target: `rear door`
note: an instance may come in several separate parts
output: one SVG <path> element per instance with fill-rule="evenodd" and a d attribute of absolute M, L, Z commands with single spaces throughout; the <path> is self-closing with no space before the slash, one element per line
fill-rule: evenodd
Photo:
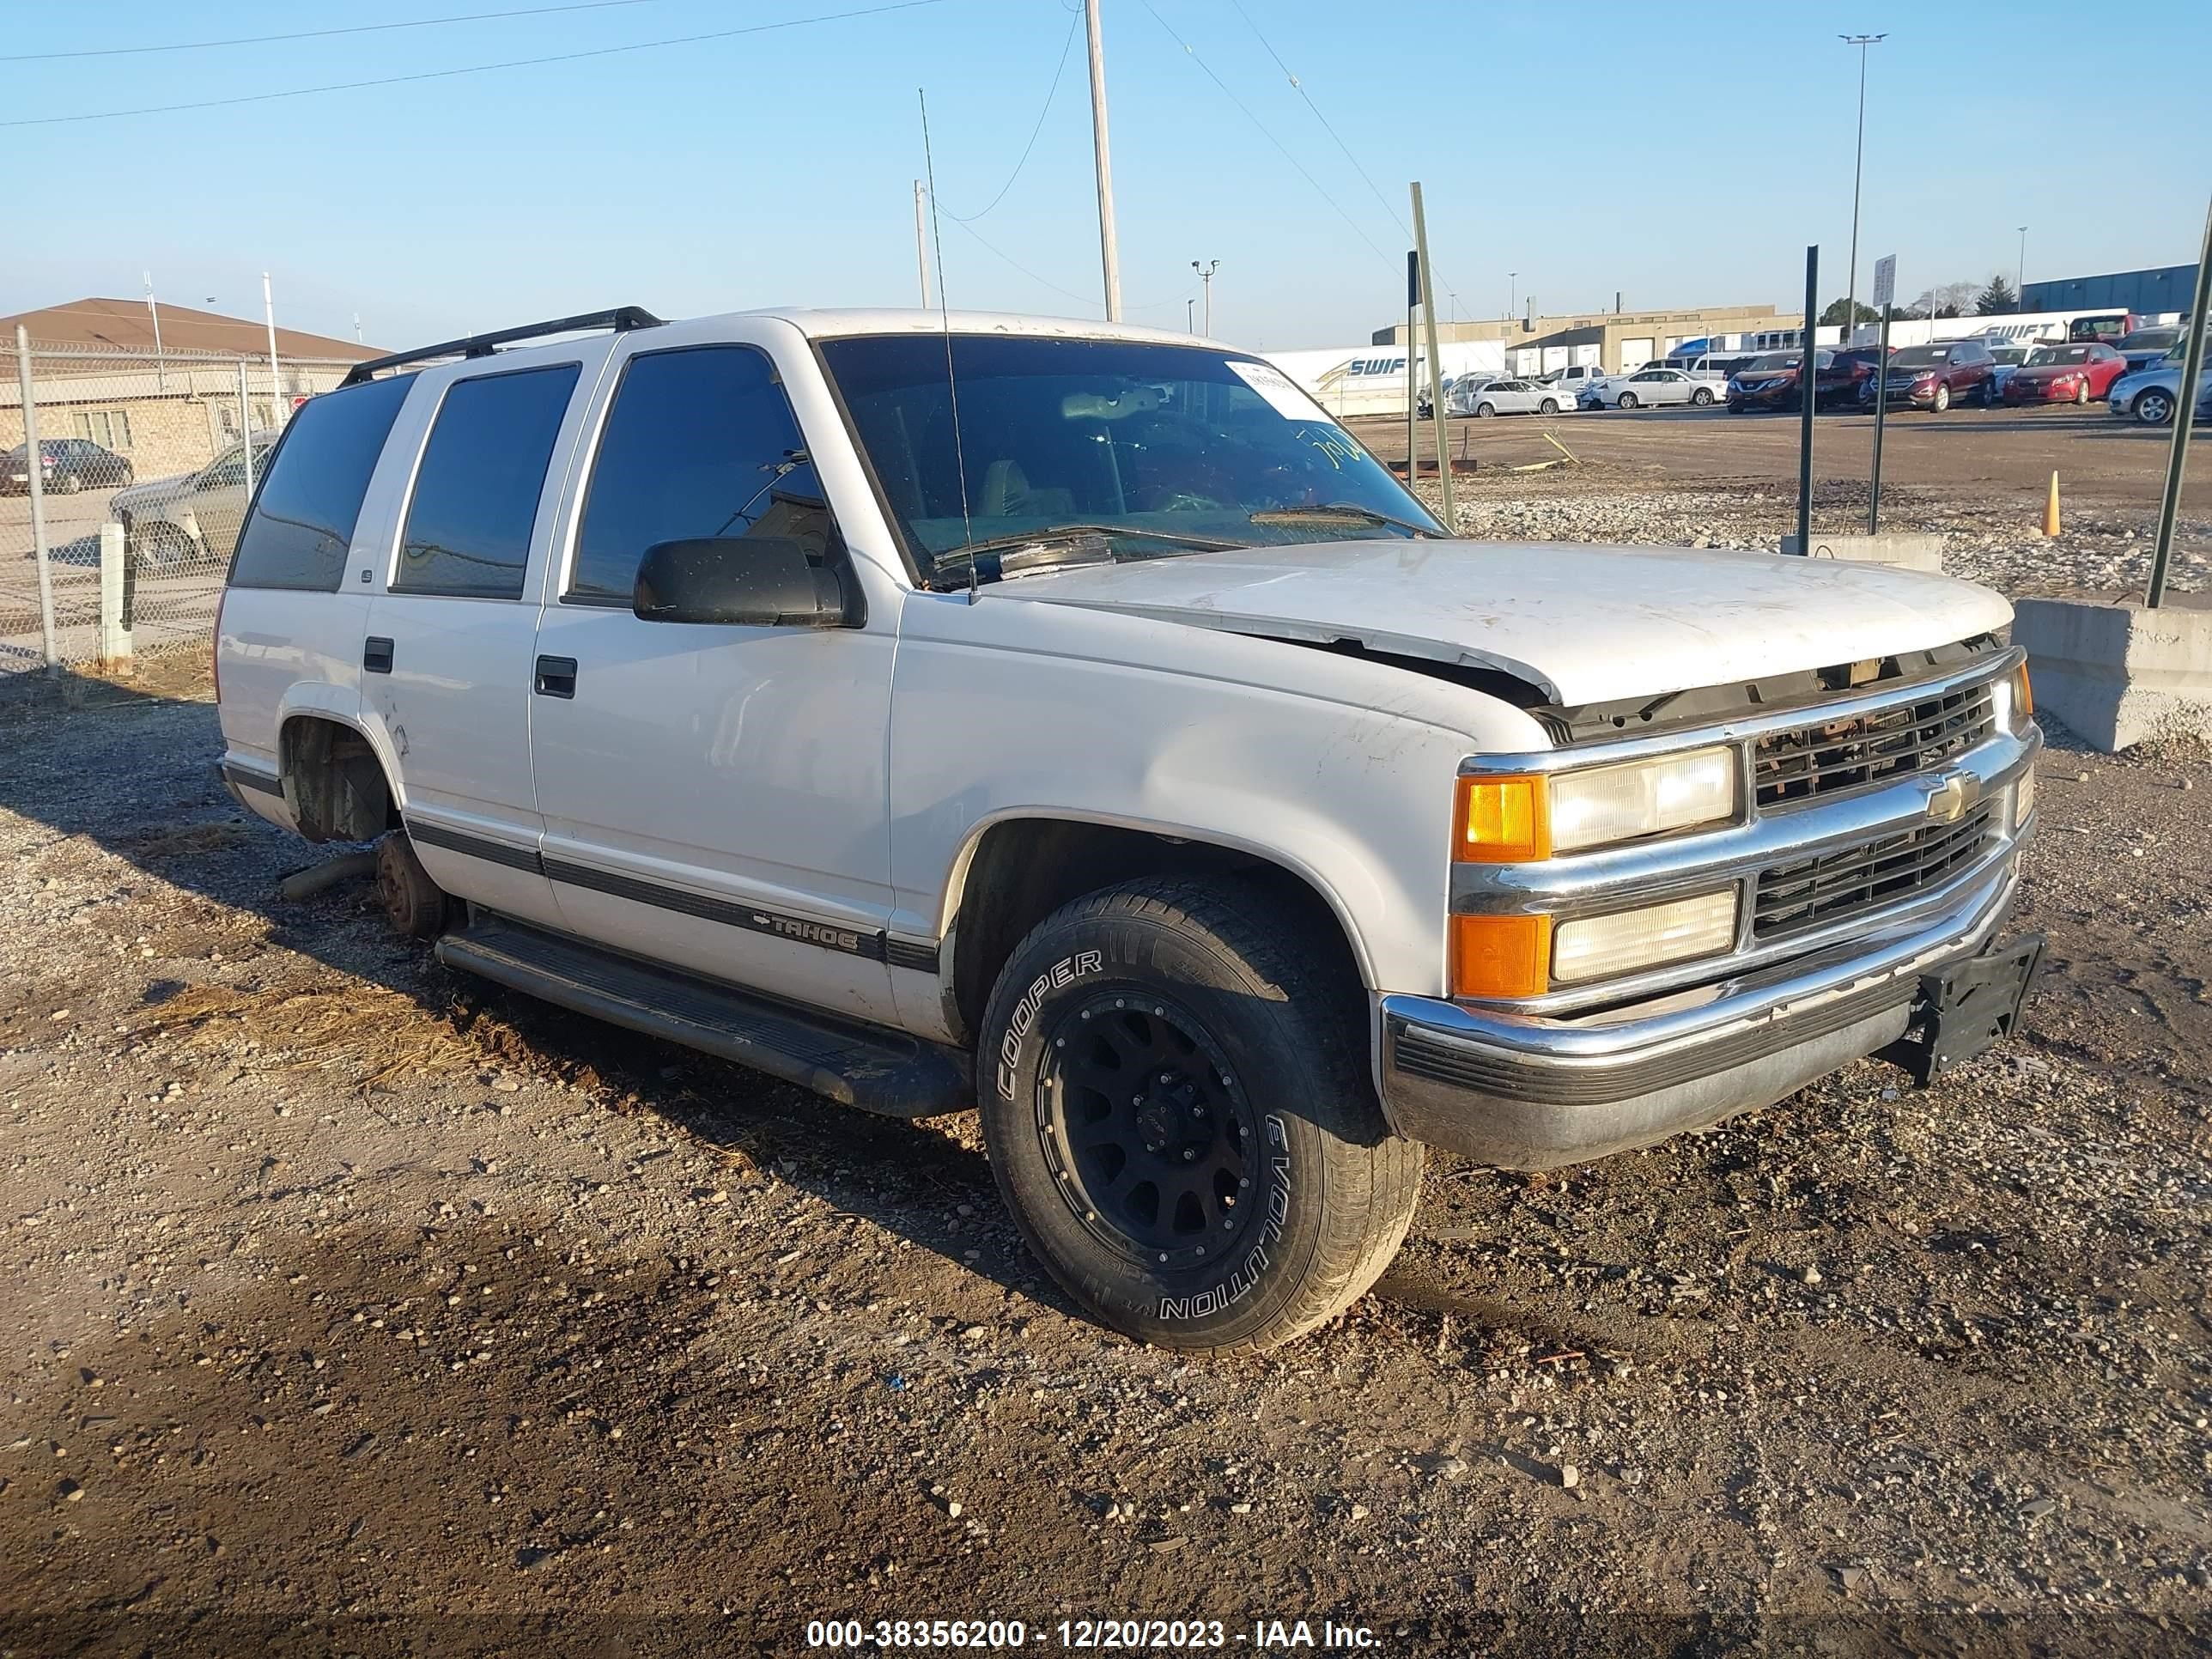
<path fill-rule="evenodd" d="M 362 647 L 362 703 L 382 723 L 400 763 L 407 827 L 426 869 L 447 890 L 521 918 L 556 925 L 560 915 L 539 860 L 541 830 L 529 762 L 533 647 L 555 508 L 584 410 L 608 352 L 604 339 L 553 355 L 531 351 L 521 366 L 469 364 L 424 402 L 427 422 L 386 568 L 385 590 L 374 600 Z"/>
<path fill-rule="evenodd" d="M 841 431 L 801 434 L 773 347 L 805 354 L 789 324 L 765 321 L 676 325 L 628 336 L 618 345 L 597 434 L 535 644 L 541 690 L 532 697 L 532 744 L 547 867 L 568 930 L 640 954 L 867 1020 L 895 1018 L 884 937 L 892 903 L 885 765 L 897 612 L 887 605 L 847 627 L 761 626 L 642 620 L 631 609 L 636 572 L 645 550 L 661 541 L 713 537 L 736 571 L 752 538 L 791 538 L 831 562 L 842 554 L 836 520 L 809 453 L 810 435 L 832 446 L 848 441 Z"/>

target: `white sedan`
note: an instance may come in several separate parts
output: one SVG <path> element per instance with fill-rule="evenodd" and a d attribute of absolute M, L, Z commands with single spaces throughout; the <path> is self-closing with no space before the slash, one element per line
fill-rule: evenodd
<path fill-rule="evenodd" d="M 1522 413 L 1555 415 L 1576 407 L 1572 396 L 1559 387 L 1529 380 L 1516 378 L 1484 378 L 1469 374 L 1451 386 L 1447 393 L 1447 408 L 1453 416 L 1487 418 L 1496 415 Z"/>
<path fill-rule="evenodd" d="M 1686 404 L 1702 408 L 1712 405 L 1726 395 L 1712 379 L 1677 368 L 1649 366 L 1632 374 L 1613 377 L 1588 387 L 1583 395 L 1587 404 L 1625 410 L 1674 404 Z"/>

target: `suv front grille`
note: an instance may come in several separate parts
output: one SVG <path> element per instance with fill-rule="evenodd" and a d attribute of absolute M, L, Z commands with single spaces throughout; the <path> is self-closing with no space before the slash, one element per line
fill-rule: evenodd
<path fill-rule="evenodd" d="M 1753 939 L 1764 942 L 1866 914 L 1910 899 L 1974 861 L 1986 848 L 1991 836 L 1995 804 L 1986 800 L 1955 823 L 1920 825 L 1852 847 L 1762 871 L 1755 883 Z"/>
<path fill-rule="evenodd" d="M 1765 809 L 1864 787 L 1922 770 L 1984 741 L 1995 729 L 1992 687 L 1985 683 L 1899 702 L 1841 720 L 1817 721 L 1759 737 L 1753 746 L 1753 776 L 1757 804 Z"/>

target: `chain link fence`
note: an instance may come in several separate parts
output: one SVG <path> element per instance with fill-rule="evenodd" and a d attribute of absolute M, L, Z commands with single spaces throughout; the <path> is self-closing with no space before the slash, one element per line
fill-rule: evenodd
<path fill-rule="evenodd" d="M 299 401 L 336 386 L 351 365 L 340 360 L 279 360 L 171 351 L 161 354 L 5 342 L 13 372 L 0 377 L 0 674 L 207 646 L 223 580 L 264 454 Z M 38 450 L 35 494 L 26 416 Z"/>

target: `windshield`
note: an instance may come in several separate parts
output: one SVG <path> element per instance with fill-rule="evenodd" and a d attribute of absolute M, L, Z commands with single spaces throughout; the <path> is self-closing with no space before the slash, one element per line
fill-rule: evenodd
<path fill-rule="evenodd" d="M 1941 366 L 1947 361 L 1949 348 L 1940 343 L 1908 348 L 1896 351 L 1891 361 L 1894 367 L 1920 368 Z"/>
<path fill-rule="evenodd" d="M 2029 354 L 2027 349 L 2016 346 L 1999 346 L 1991 348 L 1992 359 L 1998 364 L 2014 367 L 2022 366 L 2027 361 Z"/>
<path fill-rule="evenodd" d="M 2087 346 L 2071 346 L 2038 349 L 2027 360 L 2027 367 L 2040 367 L 2083 363 L 2089 360 L 2089 351 Z"/>
<path fill-rule="evenodd" d="M 1797 353 L 1775 353 L 1759 356 L 1747 366 L 1746 372 L 1771 372 L 1797 368 L 1800 363 L 1801 355 Z"/>
<path fill-rule="evenodd" d="M 1115 557 L 1162 557 L 1210 546 L 1396 536 L 1443 532 L 1416 500 L 1353 439 L 1271 365 L 1213 349 L 1129 341 L 956 334 L 950 343 L 959 418 L 956 441 L 945 337 L 919 334 L 826 339 L 819 346 L 895 518 L 926 571 L 962 564 L 948 556 L 969 544 L 1080 526 L 1103 538 Z"/>
<path fill-rule="evenodd" d="M 2135 350 L 2164 352 L 2177 343 L 2180 337 L 2179 329 L 2138 330 L 2117 342 L 2118 349 L 2124 351 Z"/>

